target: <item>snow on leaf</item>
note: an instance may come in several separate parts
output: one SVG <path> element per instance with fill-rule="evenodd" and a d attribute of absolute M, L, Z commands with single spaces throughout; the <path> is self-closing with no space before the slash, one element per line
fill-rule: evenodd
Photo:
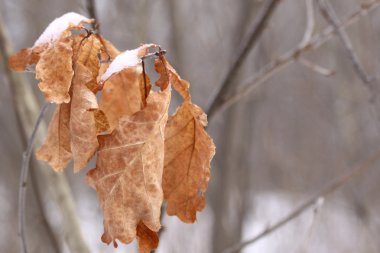
<path fill-rule="evenodd" d="M 133 50 L 127 50 L 118 55 L 112 62 L 106 71 L 101 77 L 100 81 L 103 82 L 107 80 L 109 78 L 114 74 L 128 68 L 138 66 L 141 62 L 141 57 L 142 57 L 147 54 L 149 48 L 151 47 L 155 47 L 157 45 L 151 44 L 145 44 L 140 47 Z"/>
<path fill-rule="evenodd" d="M 72 62 L 73 51 L 72 50 L 72 42 L 71 38 L 63 36 L 63 37 L 51 44 L 41 55 L 36 67 L 36 79 L 40 80 L 39 87 L 41 91 L 45 94 L 45 100 L 59 104 L 64 103 L 68 103 L 70 100 L 69 92 L 73 75 Z"/>
<path fill-rule="evenodd" d="M 91 23 L 90 19 L 86 18 L 86 17 L 81 15 L 74 12 L 69 12 L 54 20 L 49 24 L 45 30 L 34 43 L 34 47 L 35 47 L 42 44 L 53 42 L 58 39 L 65 30 L 71 26 L 76 26 L 80 25 L 81 22 L 84 22 Z"/>
<path fill-rule="evenodd" d="M 93 34 L 86 39 L 84 35 L 74 38 L 72 47 L 74 52 L 73 59 L 75 59 L 74 67 L 75 69 L 70 92 L 72 100 L 67 104 L 61 104 L 62 108 L 70 107 L 69 112 L 64 114 L 64 118 L 60 117 L 65 124 L 61 127 L 62 124 L 51 122 L 55 124 L 49 132 L 47 140 L 39 152 L 38 159 L 47 161 L 55 170 L 62 171 L 70 159 L 74 158 L 74 171 L 76 172 L 85 167 L 88 162 L 95 153 L 99 145 L 97 138 L 98 134 L 109 130 L 109 125 L 105 115 L 99 108 L 94 90 L 96 90 L 97 82 L 96 82 L 100 66 L 97 54 L 100 49 L 101 45 L 97 37 Z M 58 150 L 59 152 L 49 153 L 49 149 Z M 60 140 L 62 135 L 65 135 L 64 141 L 53 141 Z M 70 156 L 66 151 L 70 149 Z M 62 160 L 62 162 L 54 162 Z"/>
<path fill-rule="evenodd" d="M 72 36 L 71 31 L 75 29 L 81 30 L 85 25 L 94 22 L 76 13 L 68 13 L 52 22 L 41 35 L 32 48 L 23 49 L 19 52 L 11 56 L 8 64 L 11 69 L 18 71 L 23 71 L 30 65 L 36 64 L 36 77 L 40 82 L 39 87 L 44 94 L 47 101 L 59 104 L 64 103 L 68 103 L 70 100 L 69 92 L 73 75 L 73 71 L 72 67 L 73 45 L 74 35 Z"/>
<path fill-rule="evenodd" d="M 106 114 L 110 124 L 111 130 L 114 129 L 121 117 L 126 115 L 130 115 L 142 109 L 146 102 L 146 98 L 149 94 L 150 88 L 150 83 L 149 78 L 146 74 L 144 82 L 143 70 L 141 64 L 140 58 L 146 54 L 148 48 L 152 46 L 149 43 L 148 45 L 144 45 L 134 50 L 127 51 L 117 56 L 106 71 L 102 76 L 101 79 L 108 75 L 104 82 L 101 99 L 99 104 L 102 111 Z M 131 61 L 127 64 L 117 63 L 121 59 L 133 57 L 124 55 L 133 53 L 129 53 L 134 51 L 133 55 L 139 60 L 134 61 L 135 65 L 131 65 Z"/>
<path fill-rule="evenodd" d="M 140 86 L 140 78 L 142 71 L 141 65 L 136 67 L 125 69 L 121 71 L 117 74 L 113 75 L 105 82 L 103 87 L 102 94 L 99 104 L 102 111 L 104 111 L 107 116 L 108 120 L 110 124 L 111 130 L 117 126 L 119 119 L 123 116 L 127 115 L 131 115 L 138 111 L 142 108 L 142 104 L 140 92 L 139 88 Z"/>
<path fill-rule="evenodd" d="M 210 162 L 215 153 L 215 147 L 212 140 L 205 130 L 207 123 L 206 114 L 191 101 L 188 82 L 181 78 L 160 52 L 151 54 L 159 57 L 155 62 L 155 69 L 160 74 L 155 86 L 161 87 L 159 92 L 152 91 L 149 77 L 142 69 L 142 57 L 146 56 L 150 48 L 160 48 L 154 44 L 145 44 L 134 50 L 129 50 L 121 53 L 109 42 L 97 34 L 85 32 L 84 24 L 93 22 L 78 14 L 68 13 L 53 21 L 36 42 L 34 47 L 23 50 L 9 58 L 9 66 L 13 69 L 19 71 L 25 70 L 29 65 L 36 64 L 36 78 L 40 80 L 39 87 L 44 94 L 47 101 L 59 104 L 49 125 L 48 133 L 45 142 L 36 153 L 38 159 L 46 161 L 55 171 L 63 171 L 70 160 L 74 159 L 74 171 L 82 170 L 97 151 L 96 167 L 87 173 L 87 178 L 89 183 L 97 192 L 104 215 L 104 233 L 101 239 L 108 244 L 112 242 L 117 246 L 116 239 L 126 244 L 138 238 L 140 253 L 147 253 L 158 246 L 158 232 L 160 228 L 160 213 L 163 199 L 167 200 L 167 214 L 178 216 L 183 222 L 190 223 L 196 221 L 196 213 L 205 207 L 204 193 L 207 189 L 210 176 Z M 184 100 L 174 115 L 167 119 L 172 85 L 180 94 Z M 102 91 L 101 101 L 98 106 L 96 92 Z M 71 32 L 75 30 L 84 31 L 79 33 Z"/>

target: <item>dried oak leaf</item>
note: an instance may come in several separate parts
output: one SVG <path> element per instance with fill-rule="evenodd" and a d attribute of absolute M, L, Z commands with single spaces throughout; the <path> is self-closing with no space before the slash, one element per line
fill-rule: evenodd
<path fill-rule="evenodd" d="M 95 93 L 97 90 L 97 81 L 100 65 L 98 55 L 102 46 L 97 36 L 93 35 L 78 42 L 80 46 L 77 54 L 75 58 L 76 60 L 74 64 L 75 68 L 75 73 L 72 84 L 73 94 L 71 104 L 70 129 L 71 135 L 71 147 L 74 163 L 74 171 L 76 172 L 85 167 L 88 162 L 95 153 L 99 145 L 97 135 L 102 132 L 108 131 L 109 127 L 105 114 L 99 109 Z"/>
<path fill-rule="evenodd" d="M 52 168 L 56 171 L 59 172 L 63 171 L 72 157 L 71 148 L 70 123 L 70 109 L 71 105 L 63 103 L 63 104 L 57 106 L 54 114 L 49 126 L 46 140 L 36 153 L 36 159 L 41 160 L 47 161 Z"/>
<path fill-rule="evenodd" d="M 71 147 L 74 163 L 74 171 L 76 172 L 85 167 L 88 162 L 95 153 L 98 147 L 97 135 L 98 133 L 94 110 L 98 108 L 98 106 L 95 94 L 86 86 L 86 83 L 90 82 L 92 78 L 91 72 L 86 67 L 80 63 L 76 63 L 75 74 L 73 81 L 73 92 L 71 104 L 70 127 L 71 141 Z"/>
<path fill-rule="evenodd" d="M 71 31 L 77 29 L 82 29 L 85 23 L 90 23 L 94 22 L 85 17 L 75 13 L 68 13 L 52 21 L 37 40 L 32 48 L 23 49 L 18 53 L 10 57 L 9 62 L 9 67 L 17 71 L 24 71 L 29 65 L 36 64 L 36 78 L 40 81 L 39 88 L 44 94 L 47 101 L 59 104 L 70 102 L 70 97 L 69 92 L 73 75 L 72 62 L 72 54 L 73 56 Z"/>
<path fill-rule="evenodd" d="M 75 72 L 71 87 L 71 101 L 67 104 L 61 104 L 57 110 L 68 107 L 70 108 L 69 112 L 63 115 L 63 119 L 61 114 L 55 116 L 49 127 L 48 137 L 37 154 L 38 159 L 47 161 L 51 167 L 57 171 L 62 171 L 66 166 L 72 157 L 74 161 L 74 171 L 76 172 L 85 167 L 88 162 L 95 153 L 99 145 L 96 135 L 109 130 L 109 125 L 104 113 L 99 109 L 95 93 L 97 84 L 97 79 L 100 66 L 98 56 L 101 46 L 101 44 L 97 36 L 93 35 L 86 37 L 83 35 L 79 35 L 72 38 L 74 56 L 73 54 Z M 61 136 L 66 136 L 62 140 Z M 64 123 L 63 127 L 60 126 Z"/>
<path fill-rule="evenodd" d="M 139 85 L 140 85 L 140 80 L 139 76 L 142 72 L 141 67 L 131 67 L 121 71 L 116 75 L 112 75 L 108 80 L 104 82 L 101 98 L 99 104 L 101 110 L 104 111 L 107 116 L 109 122 L 112 130 L 116 127 L 120 118 L 125 115 L 131 115 L 138 111 L 142 108 L 142 104 Z"/>
<path fill-rule="evenodd" d="M 184 223 L 193 223 L 196 219 L 196 212 L 204 209 L 206 200 L 204 194 L 207 189 L 210 176 L 210 162 L 215 153 L 215 145 L 210 137 L 204 129 L 207 124 L 207 119 L 206 115 L 201 108 L 193 104 L 189 92 L 189 83 L 181 79 L 174 69 L 165 60 L 165 69 L 160 64 L 156 65 L 157 71 L 162 72 L 161 79 L 163 83 L 168 79 L 172 85 L 181 95 L 184 99 L 183 104 L 179 107 L 174 115 L 170 117 L 165 129 L 165 154 L 163 180 L 163 184 L 164 198 L 167 202 L 167 211 L 168 215 L 177 215 Z"/>
<path fill-rule="evenodd" d="M 107 71 L 102 76 L 100 81 L 104 83 L 103 86 L 102 95 L 99 104 L 101 110 L 105 112 L 109 121 L 111 130 L 115 128 L 120 118 L 126 115 L 130 115 L 142 109 L 145 103 L 146 98 L 149 94 L 150 88 L 150 81 L 148 76 L 146 76 L 145 81 L 141 64 L 141 57 L 147 54 L 149 47 L 152 47 L 151 43 L 140 47 L 134 50 L 130 50 L 120 54 Z M 122 62 L 118 62 L 118 58 L 122 60 Z"/>
<path fill-rule="evenodd" d="M 157 232 L 155 232 L 151 230 L 142 222 L 140 222 L 137 227 L 137 236 L 139 244 L 139 252 L 142 253 L 150 253 L 151 251 L 152 250 L 157 248 L 159 243 L 159 238 Z"/>
<path fill-rule="evenodd" d="M 38 85 L 40 89 L 44 94 L 47 101 L 59 104 L 64 103 L 68 103 L 70 100 L 69 92 L 74 72 L 72 68 L 72 58 L 73 54 L 72 45 L 72 38 L 64 36 L 51 44 L 41 55 L 36 67 L 36 77 L 40 82 Z"/>
<path fill-rule="evenodd" d="M 108 244 L 115 240 L 119 240 L 124 243 L 130 243 L 138 235 L 140 246 L 144 248 L 156 245 L 157 238 L 155 234 L 160 228 L 160 213 L 163 197 L 161 185 L 164 155 L 164 130 L 167 119 L 168 108 L 170 100 L 170 87 L 160 92 L 151 92 L 147 99 L 146 107 L 130 116 L 121 117 L 118 125 L 111 134 L 98 137 L 100 145 L 98 153 L 96 168 L 88 172 L 88 183 L 97 190 L 104 216 L 104 233 L 101 240 Z"/>
<path fill-rule="evenodd" d="M 40 58 L 40 54 L 49 46 L 46 44 L 42 45 L 39 45 L 35 47 L 31 48 L 26 48 L 22 49 L 17 53 L 13 55 L 9 58 L 8 65 L 9 68 L 13 70 L 21 72 L 24 71 L 30 65 L 36 64 L 39 60 Z"/>

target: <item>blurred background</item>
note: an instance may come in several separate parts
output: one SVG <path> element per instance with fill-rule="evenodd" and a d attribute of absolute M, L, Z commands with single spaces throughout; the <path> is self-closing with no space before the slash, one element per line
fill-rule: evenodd
<path fill-rule="evenodd" d="M 245 253 L 271 252 L 380 252 L 380 156 L 380 95 L 379 90 L 380 48 L 380 7 L 377 0 L 329 0 L 342 24 L 361 9 L 366 9 L 342 27 L 352 45 L 353 50 L 347 51 L 340 37 L 333 34 L 317 47 L 304 47 L 281 68 L 271 72 L 263 79 L 261 74 L 266 65 L 279 63 L 279 57 L 298 47 L 307 33 L 318 37 L 331 23 L 322 15 L 317 1 L 299 0 L 281 0 L 273 10 L 259 38 L 244 55 L 245 59 L 228 85 L 227 97 L 250 85 L 256 85 L 253 92 L 247 92 L 227 109 L 216 111 L 209 120 L 208 132 L 214 139 L 217 149 L 212 165 L 212 174 L 207 195 L 207 207 L 198 216 L 197 223 L 190 225 L 181 223 L 178 218 L 164 215 L 158 253 L 178 252 L 219 253 L 240 242 L 254 237 L 293 211 L 306 201 L 310 200 L 310 205 L 283 226 L 241 250 Z M 255 22 L 271 0 L 118 0 L 106 1 L 96 0 L 95 7 L 101 34 L 121 50 L 132 49 L 145 42 L 157 43 L 167 50 L 167 56 L 180 75 L 191 83 L 193 101 L 207 110 L 255 26 Z M 101 242 L 100 238 L 103 232 L 102 215 L 95 191 L 85 183 L 85 174 L 94 164 L 74 176 L 71 163 L 63 175 L 55 175 L 41 162 L 33 161 L 29 180 L 26 211 L 29 253 L 86 253 L 137 252 L 137 244 L 121 245 L 116 249 Z M 7 70 L 5 56 L 0 64 L 0 211 L 0 252 L 20 252 L 17 213 L 20 169 L 28 131 L 20 117 L 20 98 L 15 98 L 18 89 L 30 90 L 25 99 L 36 98 L 39 104 L 36 108 L 24 104 L 24 117 L 33 125 L 38 117 L 27 110 L 38 111 L 43 102 L 33 73 L 12 74 Z M 45 28 L 53 19 L 71 11 L 90 16 L 85 1 L 31 0 L 0 0 L 0 22 L 7 35 L 0 40 L 3 56 L 6 41 L 15 50 L 31 46 Z M 356 168 L 364 169 L 347 180 L 343 177 Z M 336 179 L 342 179 L 335 190 L 328 186 Z M 47 123 L 54 109 L 52 105 L 45 118 Z M 375 80 L 367 82 L 363 76 L 363 69 L 366 74 Z M 329 189 L 328 194 L 316 194 L 324 189 Z M 180 100 L 176 96 L 173 108 Z M 62 206 L 71 207 L 69 213 Z M 55 184 L 61 191 L 56 194 Z"/>

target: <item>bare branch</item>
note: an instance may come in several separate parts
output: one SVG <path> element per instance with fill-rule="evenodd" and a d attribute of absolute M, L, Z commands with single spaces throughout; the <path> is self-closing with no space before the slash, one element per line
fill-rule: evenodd
<path fill-rule="evenodd" d="M 254 237 L 245 241 L 236 244 L 222 251 L 221 253 L 233 253 L 237 252 L 245 247 L 254 243 L 277 230 L 296 218 L 311 207 L 317 203 L 320 198 L 325 198 L 349 182 L 356 178 L 360 176 L 369 170 L 373 165 L 376 162 L 380 159 L 380 150 L 379 150 L 369 158 L 362 162 L 357 166 L 356 166 L 343 175 L 337 178 L 317 193 L 311 197 L 298 207 L 286 216 Z"/>
<path fill-rule="evenodd" d="M 298 46 L 298 48 L 303 48 L 311 41 L 314 30 L 315 24 L 314 9 L 313 4 L 313 0 L 305 0 L 306 9 L 307 21 L 306 27 L 303 38 Z M 301 64 L 307 67 L 315 72 L 320 74 L 324 76 L 329 76 L 334 75 L 335 71 L 327 69 L 312 62 L 302 57 L 299 57 L 298 60 Z"/>
<path fill-rule="evenodd" d="M 243 45 L 239 51 L 236 55 L 236 58 L 223 81 L 216 95 L 210 104 L 207 114 L 210 118 L 214 116 L 213 115 L 223 101 L 223 100 L 231 85 L 238 71 L 248 55 L 249 51 L 255 46 L 266 26 L 267 22 L 270 18 L 275 10 L 277 5 L 281 0 L 269 0 L 265 2 L 262 12 L 258 16 L 254 23 L 252 31 L 247 41 Z"/>
<path fill-rule="evenodd" d="M 254 91 L 263 83 L 276 73 L 297 60 L 301 55 L 308 51 L 317 49 L 333 37 L 335 29 L 331 24 L 321 32 L 313 36 L 310 42 L 301 47 L 298 47 L 287 52 L 280 56 L 275 60 L 266 65 L 255 75 L 244 82 L 241 89 L 237 91 L 233 94 L 227 97 L 221 98 L 221 101 L 214 110 L 213 117 L 217 112 L 219 113 L 228 108 L 240 100 Z M 377 8 L 380 4 L 380 0 L 373 0 L 352 13 L 345 18 L 343 20 L 339 25 L 340 28 L 349 26 L 356 22 L 360 17 L 368 15 L 368 13 Z M 209 114 L 209 122 L 211 118 Z"/>
<path fill-rule="evenodd" d="M 11 45 L 10 45 L 6 29 L 0 15 L 0 57 L 2 60 L 4 69 L 3 70 L 9 81 L 12 91 L 16 85 L 21 85 L 27 81 L 20 76 L 22 75 L 17 75 L 9 70 L 5 64 L 8 60 L 9 55 L 12 53 Z M 41 211 L 43 215 L 42 224 L 46 230 L 49 238 L 45 238 L 52 243 L 52 245 L 56 252 L 60 251 L 59 250 L 57 238 L 54 237 L 51 226 L 47 222 L 43 212 L 43 205 L 35 183 L 35 173 L 32 173 L 32 184 L 31 184 L 33 192 L 36 197 L 37 202 L 39 210 Z M 17 122 L 17 129 L 20 133 L 21 141 L 26 148 L 28 139 L 27 138 L 26 133 L 23 129 L 21 120 L 18 113 Z M 21 241 L 21 249 L 22 247 L 26 248 L 27 243 Z M 21 240 L 20 225 L 20 221 L 19 224 L 19 235 Z M 27 117 L 28 113 L 29 112 L 25 112 L 25 114 L 20 113 Z M 13 99 L 14 106 L 16 104 L 15 98 Z M 32 163 L 32 169 L 34 167 Z"/>
<path fill-rule="evenodd" d="M 300 44 L 299 45 L 300 48 L 303 47 L 309 43 L 312 37 L 314 30 L 315 24 L 314 11 L 313 4 L 313 0 L 305 0 L 306 8 L 307 23 L 303 38 Z"/>
<path fill-rule="evenodd" d="M 21 241 L 22 249 L 24 253 L 28 253 L 27 241 L 25 231 L 26 226 L 25 222 L 26 198 L 27 182 L 29 171 L 29 165 L 30 159 L 35 141 L 38 128 L 43 119 L 44 115 L 49 104 L 45 103 L 41 110 L 36 123 L 35 122 L 34 128 L 28 142 L 27 148 L 23 155 L 23 159 L 22 163 L 21 172 L 19 183 L 18 215 L 19 223 L 19 230 Z"/>
<path fill-rule="evenodd" d="M 85 5 L 86 3 L 86 9 L 88 14 L 91 19 L 93 19 L 97 20 L 96 7 L 96 5 L 95 0 L 84 0 L 86 1 Z"/>
<path fill-rule="evenodd" d="M 349 37 L 341 23 L 334 9 L 331 4 L 328 0 L 316 0 L 317 3 L 322 14 L 325 18 L 334 28 L 338 36 L 342 42 L 347 53 L 354 67 L 354 68 L 358 75 L 365 84 L 370 84 L 374 79 L 368 75 L 364 67 L 360 61 L 358 56 L 354 50 L 352 43 Z M 366 86 L 370 89 L 372 87 Z"/>
<path fill-rule="evenodd" d="M 304 58 L 299 58 L 298 60 L 301 64 L 317 73 L 327 77 L 330 76 L 334 75 L 336 73 L 335 70 L 328 69 L 319 65 L 316 64 Z"/>
<path fill-rule="evenodd" d="M 85 9 L 87 13 L 90 18 L 95 20 L 94 26 L 94 30 L 95 30 L 97 34 L 100 34 L 100 27 L 98 17 L 96 11 L 96 4 L 95 0 L 85 0 Z"/>
<path fill-rule="evenodd" d="M 304 239 L 301 244 L 300 248 L 301 249 L 296 251 L 298 252 L 307 252 L 307 246 L 310 245 L 309 243 L 313 233 L 314 228 L 315 228 L 317 217 L 321 210 L 323 206 L 325 201 L 323 197 L 319 198 L 318 199 L 312 208 L 313 209 L 313 213 L 311 223 L 308 229 Z"/>
<path fill-rule="evenodd" d="M 68 182 L 63 174 L 59 174 L 53 171 L 44 164 L 32 160 L 32 178 L 36 178 L 37 198 L 42 209 L 43 214 L 47 221 L 47 230 L 52 232 L 53 243 L 55 247 L 57 242 L 62 241 L 61 235 L 61 231 L 57 231 L 53 229 L 55 221 L 49 220 L 49 214 L 51 209 L 40 203 L 47 199 L 58 206 L 62 222 L 62 229 L 65 233 L 64 239 L 70 252 L 75 252 L 88 253 L 90 252 L 82 236 L 73 198 Z M 35 126 L 34 123 L 39 114 L 39 105 L 36 97 L 35 97 L 31 87 L 21 75 L 5 69 L 5 73 L 9 81 L 18 124 L 21 130 L 20 135 L 23 143 L 27 143 L 27 138 L 31 135 Z M 1 19 L 0 17 L 0 54 L 5 64 L 12 53 L 12 48 Z M 41 145 L 46 136 L 46 125 L 41 122 L 39 130 L 36 134 L 35 141 L 37 145 Z"/>

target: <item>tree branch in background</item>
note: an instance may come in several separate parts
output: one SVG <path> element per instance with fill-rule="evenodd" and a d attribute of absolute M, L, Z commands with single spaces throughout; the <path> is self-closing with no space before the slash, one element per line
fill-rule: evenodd
<path fill-rule="evenodd" d="M 305 0 L 306 9 L 306 13 L 307 21 L 305 31 L 302 39 L 298 47 L 301 48 L 308 44 L 311 41 L 314 30 L 315 24 L 314 11 L 313 4 L 313 0 Z"/>
<path fill-rule="evenodd" d="M 306 67 L 321 75 L 328 77 L 333 75 L 337 72 L 336 71 L 332 69 L 328 69 L 310 61 L 307 59 L 303 58 L 299 58 L 298 61 L 300 63 Z"/>
<path fill-rule="evenodd" d="M 89 16 L 89 18 L 94 19 L 97 21 L 98 21 L 97 15 L 96 12 L 96 5 L 95 0 L 84 0 L 86 1 L 85 4 L 86 10 Z M 100 29 L 101 28 L 97 27 L 98 32 L 100 33 Z"/>
<path fill-rule="evenodd" d="M 241 66 L 244 62 L 250 51 L 256 44 L 265 28 L 268 20 L 270 19 L 275 10 L 277 5 L 281 0 L 267 0 L 264 4 L 263 10 L 258 16 L 253 26 L 252 31 L 247 40 L 236 55 L 236 58 L 223 81 L 216 95 L 210 104 L 207 114 L 209 118 L 212 118 L 214 114 L 220 106 L 220 104 L 223 104 L 225 97 L 228 92 L 231 85 L 232 85 L 236 75 Z"/>
<path fill-rule="evenodd" d="M 334 26 L 330 25 L 321 32 L 313 36 L 309 42 L 301 47 L 298 47 L 287 52 L 280 56 L 275 60 L 266 65 L 252 77 L 245 81 L 241 88 L 233 94 L 221 100 L 215 108 L 211 118 L 209 114 L 209 122 L 217 112 L 219 113 L 228 108 L 257 89 L 258 87 L 272 76 L 287 66 L 294 62 L 303 54 L 308 51 L 317 49 L 333 37 L 335 29 Z M 362 5 L 360 9 L 352 13 L 345 18 L 343 20 L 339 25 L 340 28 L 347 27 L 356 22 L 360 17 L 368 15 L 373 10 L 377 8 L 380 4 L 380 0 L 374 0 L 364 5 Z"/>
<path fill-rule="evenodd" d="M 360 78 L 367 86 L 371 91 L 371 87 L 368 85 L 375 79 L 368 75 L 364 67 L 360 61 L 358 56 L 354 50 L 352 43 L 349 37 L 341 23 L 334 9 L 331 4 L 328 0 L 316 0 L 322 15 L 330 24 L 334 27 L 335 31 L 342 42 L 347 53 L 353 65 L 355 70 Z"/>
<path fill-rule="evenodd" d="M 314 195 L 307 200 L 297 208 L 290 213 L 286 216 L 254 237 L 245 241 L 236 244 L 222 251 L 221 253 L 233 253 L 237 252 L 245 247 L 254 243 L 268 235 L 274 232 L 285 225 L 299 216 L 304 212 L 317 203 L 321 198 L 323 199 L 351 181 L 356 178 L 362 175 L 370 169 L 380 158 L 380 149 L 376 153 L 366 160 L 353 168 L 343 175 L 337 178 L 324 188 Z"/>
<path fill-rule="evenodd" d="M 32 162 L 32 179 L 35 178 L 37 190 L 36 196 L 40 203 L 44 217 L 47 218 L 48 228 L 52 233 L 54 237 L 54 245 L 64 239 L 70 252 L 74 252 L 89 253 L 89 250 L 82 236 L 73 198 L 67 181 L 64 174 L 59 174 L 53 171 L 43 163 L 39 163 L 34 160 Z M 23 143 L 27 143 L 27 136 L 31 136 L 34 128 L 34 123 L 39 114 L 39 105 L 30 86 L 21 75 L 5 69 L 5 73 L 9 81 L 10 86 L 19 127 L 21 131 L 20 135 Z M 12 53 L 11 44 L 9 40 L 4 25 L 0 19 L 0 53 L 5 64 L 7 60 Z M 49 220 L 49 215 L 52 211 L 50 207 L 43 205 L 44 200 L 54 203 L 60 212 L 61 222 L 62 227 L 58 230 L 54 229 L 54 224 L 57 220 Z M 46 131 L 46 124 L 41 124 L 37 132 L 35 141 L 37 145 L 41 145 L 45 137 Z M 66 232 L 62 240 L 62 231 Z"/>
<path fill-rule="evenodd" d="M 303 38 L 298 46 L 298 48 L 302 48 L 306 45 L 311 41 L 314 30 L 315 24 L 314 9 L 313 4 L 313 0 L 305 0 L 307 21 L 306 26 L 306 27 Z M 335 71 L 328 69 L 325 68 L 302 57 L 298 57 L 298 62 L 317 73 L 320 74 L 324 76 L 329 76 L 334 75 Z"/>
<path fill-rule="evenodd" d="M 30 158 L 32 153 L 35 140 L 37 132 L 39 126 L 42 121 L 49 104 L 46 103 L 42 108 L 38 117 L 37 121 L 34 126 L 32 133 L 28 142 L 27 148 L 24 154 L 23 153 L 23 158 L 20 178 L 19 183 L 19 197 L 18 210 L 19 228 L 19 232 L 21 237 L 21 241 L 22 249 L 24 253 L 28 253 L 27 241 L 25 231 L 26 225 L 25 221 L 26 199 L 27 181 L 29 172 L 29 168 Z"/>

